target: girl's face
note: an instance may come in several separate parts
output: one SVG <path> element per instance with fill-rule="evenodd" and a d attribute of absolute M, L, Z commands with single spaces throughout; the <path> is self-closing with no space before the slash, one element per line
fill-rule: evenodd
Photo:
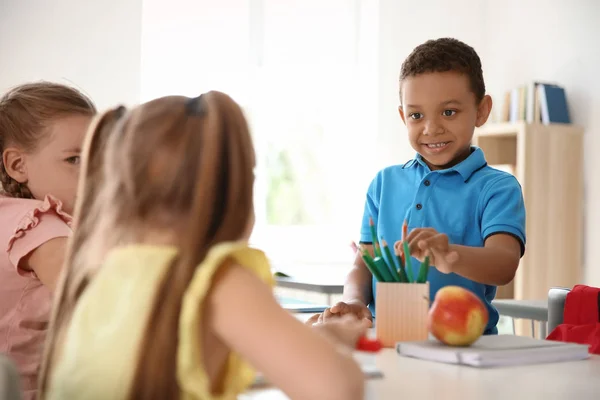
<path fill-rule="evenodd" d="M 72 215 L 74 207 L 80 167 L 80 157 L 81 149 L 87 129 L 92 119 L 90 116 L 74 115 L 54 120 L 50 125 L 48 135 L 41 141 L 33 152 L 25 153 L 23 167 L 25 169 L 27 186 L 36 199 L 43 200 L 45 196 L 49 194 L 57 198 L 63 203 L 64 211 Z"/>

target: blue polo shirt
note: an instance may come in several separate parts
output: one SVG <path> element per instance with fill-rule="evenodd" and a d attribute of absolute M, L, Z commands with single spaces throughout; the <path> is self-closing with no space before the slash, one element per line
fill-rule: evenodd
<path fill-rule="evenodd" d="M 429 227 L 447 235 L 451 244 L 482 247 L 489 236 L 500 233 L 510 234 L 521 242 L 521 256 L 525 249 L 525 209 L 521 186 L 513 175 L 488 166 L 482 150 L 472 145 L 470 156 L 450 169 L 431 171 L 420 155 L 403 165 L 391 166 L 380 171 L 371 183 L 367 193 L 360 240 L 363 244 L 372 242 L 369 220 L 370 215 L 374 218 L 379 238 L 385 239 L 391 247 L 401 237 L 403 220 L 407 221 L 409 230 L 422 227 Z M 433 299 L 440 288 L 450 285 L 461 286 L 475 293 L 487 306 L 490 318 L 485 334 L 497 334 L 498 311 L 491 305 L 496 293 L 496 286 L 478 283 L 453 273 L 445 275 L 432 267 L 429 272 L 430 298 Z M 413 276 L 417 276 L 420 262 L 412 258 Z M 373 298 L 375 299 L 376 287 L 374 278 L 373 283 Z M 374 301 L 369 306 L 374 314 Z"/>

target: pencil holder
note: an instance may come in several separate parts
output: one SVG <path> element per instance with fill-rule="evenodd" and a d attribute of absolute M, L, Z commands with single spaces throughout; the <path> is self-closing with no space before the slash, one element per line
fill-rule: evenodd
<path fill-rule="evenodd" d="M 375 318 L 375 327 L 376 335 L 384 347 L 395 347 L 397 342 L 406 341 L 419 341 L 428 339 L 428 330 L 427 323 L 429 307 L 429 283 L 393 283 L 377 282 L 376 287 Z"/>

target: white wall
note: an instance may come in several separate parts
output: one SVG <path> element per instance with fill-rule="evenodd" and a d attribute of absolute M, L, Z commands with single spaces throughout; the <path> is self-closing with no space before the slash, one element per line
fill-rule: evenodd
<path fill-rule="evenodd" d="M 380 5 L 379 58 L 379 125 L 378 134 L 380 138 L 380 163 L 384 165 L 397 164 L 414 157 L 415 152 L 408 144 L 405 128 L 398 114 L 399 96 L 398 80 L 401 63 L 416 46 L 428 40 L 443 37 L 454 37 L 467 43 L 480 53 L 484 51 L 486 43 L 482 34 L 484 30 L 484 21 L 481 17 L 485 9 L 485 2 L 480 0 L 457 0 L 450 2 L 442 0 L 422 0 L 418 2 L 411 2 L 395 0 L 379 0 Z"/>
<path fill-rule="evenodd" d="M 506 0 L 500 1 L 488 0 L 483 15 L 485 22 L 483 35 L 486 39 L 484 57 L 484 72 L 489 91 L 495 96 L 496 106 L 501 107 L 502 95 L 505 91 L 534 79 L 554 81 L 565 87 L 573 122 L 585 128 L 585 218 L 584 247 L 585 283 L 600 287 L 600 206 L 600 179 L 590 172 L 600 167 L 600 158 L 597 154 L 600 149 L 600 43 L 600 2 L 593 0 Z"/>
<path fill-rule="evenodd" d="M 140 88 L 140 51 L 142 7 L 142 0 L 105 0 L 101 1 L 57 0 L 0 0 L 0 93 L 13 86 L 27 81 L 44 79 L 73 84 L 91 96 L 100 109 L 112 106 L 117 102 L 134 103 L 139 102 Z"/>

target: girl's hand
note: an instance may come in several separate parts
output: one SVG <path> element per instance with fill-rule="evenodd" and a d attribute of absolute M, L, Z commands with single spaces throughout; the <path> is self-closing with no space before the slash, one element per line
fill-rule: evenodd
<path fill-rule="evenodd" d="M 341 345 L 351 350 L 355 348 L 359 338 L 366 335 L 368 329 L 371 325 L 371 321 L 367 319 L 359 319 L 352 315 L 348 315 L 329 320 L 326 322 L 318 322 L 313 324 L 313 328 L 317 330 L 336 344 Z"/>
<path fill-rule="evenodd" d="M 348 301 L 346 302 L 340 302 L 318 314 L 313 315 L 306 323 L 309 325 L 320 323 L 328 322 L 334 319 L 348 315 L 352 315 L 359 319 L 367 319 L 371 324 L 372 314 L 368 307 L 359 301 Z"/>
<path fill-rule="evenodd" d="M 411 256 L 422 262 L 427 254 L 430 259 L 430 264 L 443 273 L 449 273 L 454 272 L 456 264 L 459 260 L 459 255 L 451 246 L 447 235 L 439 232 L 432 228 L 416 228 L 409 233 L 406 238 Z M 404 254 L 402 241 L 399 241 L 394 244 L 394 249 L 400 254 Z"/>

